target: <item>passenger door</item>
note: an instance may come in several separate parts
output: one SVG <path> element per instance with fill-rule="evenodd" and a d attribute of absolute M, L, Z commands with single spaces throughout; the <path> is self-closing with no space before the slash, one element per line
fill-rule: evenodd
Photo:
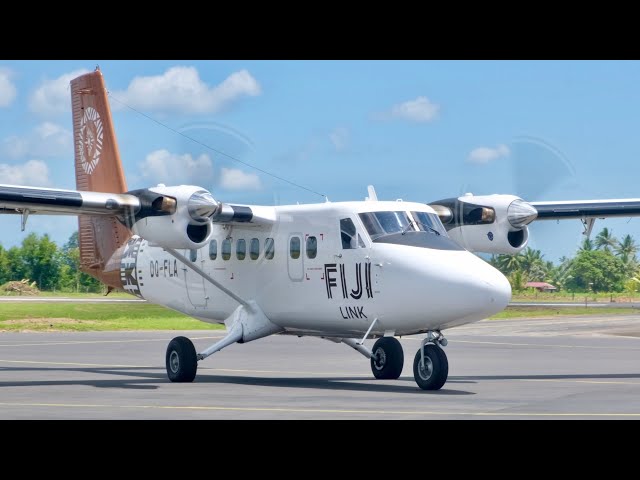
<path fill-rule="evenodd" d="M 287 257 L 288 271 L 290 279 L 295 282 L 302 281 L 304 277 L 304 259 L 302 243 L 303 235 L 300 233 L 293 233 L 289 235 L 287 246 Z"/>

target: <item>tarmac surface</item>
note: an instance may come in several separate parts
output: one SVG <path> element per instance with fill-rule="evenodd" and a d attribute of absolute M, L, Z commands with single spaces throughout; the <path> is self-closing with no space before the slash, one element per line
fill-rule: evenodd
<path fill-rule="evenodd" d="M 318 339 L 276 336 L 245 344 L 232 345 L 200 363 L 196 380 L 193 384 L 171 384 L 166 377 L 164 362 L 166 345 L 173 336 L 188 335 L 200 351 L 218 339 L 225 331 L 162 332 L 0 333 L 0 419 L 584 419 L 640 419 L 640 315 L 501 320 L 484 321 L 445 332 L 450 344 L 445 348 L 450 366 L 448 381 L 439 392 L 421 391 L 414 382 L 412 368 L 414 355 L 420 344 L 418 337 L 402 337 L 406 363 L 401 378 L 393 381 L 373 380 L 368 360 L 347 346 Z"/>

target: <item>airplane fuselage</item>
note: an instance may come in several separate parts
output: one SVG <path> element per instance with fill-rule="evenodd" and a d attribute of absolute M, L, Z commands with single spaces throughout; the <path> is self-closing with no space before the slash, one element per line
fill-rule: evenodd
<path fill-rule="evenodd" d="M 292 334 L 344 337 L 362 335 L 376 318 L 372 335 L 405 335 L 448 328 L 482 319 L 504 309 L 511 297 L 510 285 L 502 274 L 481 259 L 463 249 L 445 236 L 428 231 L 407 231 L 373 240 L 359 213 L 377 212 L 419 212 L 436 215 L 431 208 L 423 204 L 404 202 L 373 202 L 366 201 L 270 207 L 250 207 L 274 221 L 260 224 L 214 226 L 213 233 L 204 248 L 179 251 L 204 272 L 240 297 L 254 299 L 271 321 Z M 123 286 L 129 292 L 207 322 L 221 323 L 239 306 L 237 302 L 165 250 L 139 237 L 132 237 L 120 262 Z M 346 245 L 343 229 L 355 227 L 351 244 Z"/>

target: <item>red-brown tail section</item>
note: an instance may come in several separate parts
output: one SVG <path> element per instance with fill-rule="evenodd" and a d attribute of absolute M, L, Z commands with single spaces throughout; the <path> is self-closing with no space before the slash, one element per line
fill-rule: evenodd
<path fill-rule="evenodd" d="M 78 191 L 93 191 L 115 193 L 125 193 L 127 188 L 116 140 L 107 93 L 101 72 L 97 68 L 94 72 L 77 77 L 71 81 L 72 112 L 75 153 L 76 186 Z M 121 288 L 120 261 L 119 248 L 124 245 L 131 236 L 131 232 L 114 217 L 90 216 L 79 216 L 80 269 L 111 287 Z"/>

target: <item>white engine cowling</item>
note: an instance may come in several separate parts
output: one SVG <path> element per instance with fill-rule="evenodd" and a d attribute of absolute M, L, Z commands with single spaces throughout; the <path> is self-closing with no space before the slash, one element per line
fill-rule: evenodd
<path fill-rule="evenodd" d="M 536 218 L 537 212 L 534 207 L 516 196 L 510 195 L 492 195 L 476 196 L 469 194 L 457 198 L 438 201 L 428 204 L 434 208 L 439 215 L 450 237 L 469 251 L 496 254 L 517 254 L 527 246 L 529 234 L 527 225 Z"/>
<path fill-rule="evenodd" d="M 133 232 L 153 244 L 175 249 L 198 249 L 205 245 L 212 233 L 212 227 L 211 216 L 221 208 L 221 204 L 216 201 L 207 190 L 200 187 L 183 185 L 170 187 L 161 185 L 148 189 L 134 191 L 129 193 L 138 196 L 141 202 L 141 208 L 130 227 Z"/>

